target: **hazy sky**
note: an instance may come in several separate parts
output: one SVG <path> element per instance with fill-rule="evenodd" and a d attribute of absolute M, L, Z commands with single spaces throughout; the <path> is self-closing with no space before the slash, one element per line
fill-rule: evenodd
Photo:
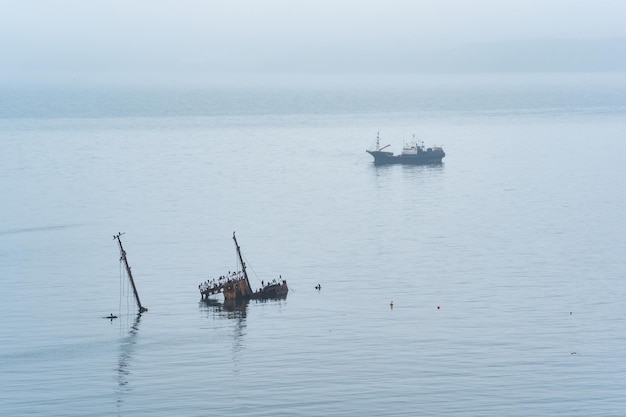
<path fill-rule="evenodd" d="M 566 40 L 626 38 L 626 0 L 388 0 L 378 1 L 356 0 L 227 0 L 222 1 L 200 0 L 4 0 L 0 17 L 0 35 L 1 73 L 7 76 L 13 73 L 77 72 L 208 71 L 314 71 L 391 69 L 434 51 L 485 43 L 550 39 Z"/>

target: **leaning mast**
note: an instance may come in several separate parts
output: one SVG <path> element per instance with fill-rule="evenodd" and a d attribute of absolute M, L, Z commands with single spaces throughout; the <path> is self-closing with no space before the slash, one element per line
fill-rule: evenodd
<path fill-rule="evenodd" d="M 134 281 L 131 271 L 131 269 L 128 263 L 125 250 L 123 248 L 122 243 L 120 237 L 123 233 L 121 232 L 114 236 L 114 240 L 115 238 L 118 242 L 119 246 L 121 255 L 121 259 L 124 263 L 129 279 L 131 283 L 134 295 L 139 308 L 139 314 L 140 314 L 149 310 L 142 306 L 136 287 Z"/>
<path fill-rule="evenodd" d="M 233 232 L 233 240 L 234 240 L 237 252 L 242 268 L 243 273 L 247 286 L 248 290 L 251 291 L 251 288 L 248 277 L 245 264 L 242 257 L 241 251 L 235 236 L 235 232 Z"/>

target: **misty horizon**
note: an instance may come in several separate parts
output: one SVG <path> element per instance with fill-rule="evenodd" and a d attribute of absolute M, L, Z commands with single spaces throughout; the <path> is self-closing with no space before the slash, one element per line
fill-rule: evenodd
<path fill-rule="evenodd" d="M 259 3 L 242 0 L 222 4 L 185 0 L 173 7 L 165 3 L 107 1 L 96 1 L 85 4 L 68 1 L 49 3 L 34 0 L 6 7 L 0 31 L 0 52 L 4 58 L 0 74 L 5 81 L 54 79 L 65 76 L 142 77 L 151 74 L 187 74 L 320 73 L 443 73 L 541 72 L 626 72 L 626 29 L 622 23 L 626 4 L 609 0 L 579 2 L 575 5 L 559 0 L 546 3 L 535 1 L 501 3 L 489 0 L 479 0 L 470 4 L 455 0 L 431 3 L 396 0 L 385 2 L 301 2 L 296 5 L 282 0 L 275 0 Z"/>

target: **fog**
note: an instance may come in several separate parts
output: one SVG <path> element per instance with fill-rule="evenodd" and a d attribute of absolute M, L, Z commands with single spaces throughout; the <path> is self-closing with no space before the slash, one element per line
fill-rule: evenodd
<path fill-rule="evenodd" d="M 368 1 L 340 0 L 293 1 L 283 0 L 176 1 L 66 0 L 47 1 L 22 0 L 4 4 L 0 22 L 1 75 L 4 79 L 55 76 L 62 74 L 134 74 L 142 77 L 148 74 L 273 73 L 485 72 L 496 71 L 625 71 L 626 2 L 615 0 L 511 0 L 441 0 L 425 1 L 403 0 Z"/>

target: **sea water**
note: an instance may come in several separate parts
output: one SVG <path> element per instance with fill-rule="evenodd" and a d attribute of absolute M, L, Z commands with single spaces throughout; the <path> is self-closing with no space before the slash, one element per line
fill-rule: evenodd
<path fill-rule="evenodd" d="M 626 410 L 626 242 L 626 141 L 626 77 L 612 74 L 541 74 L 537 75 L 277 77 L 238 84 L 214 82 L 173 86 L 99 85 L 4 86 L 0 114 L 0 189 L 2 193 L 0 224 L 0 411 L 6 416 L 527 416 L 532 415 L 619 416 Z M 235 230 L 254 288 L 272 279 L 286 279 L 291 290 L 285 300 L 252 301 L 236 307 L 199 299 L 198 284 L 236 269 Z M 412 139 L 443 147 L 447 154 L 441 166 L 374 166 L 365 149 L 373 146 L 379 131 L 381 144 L 396 152 Z M 150 310 L 138 317 L 114 235 L 120 233 L 143 305 Z"/>

